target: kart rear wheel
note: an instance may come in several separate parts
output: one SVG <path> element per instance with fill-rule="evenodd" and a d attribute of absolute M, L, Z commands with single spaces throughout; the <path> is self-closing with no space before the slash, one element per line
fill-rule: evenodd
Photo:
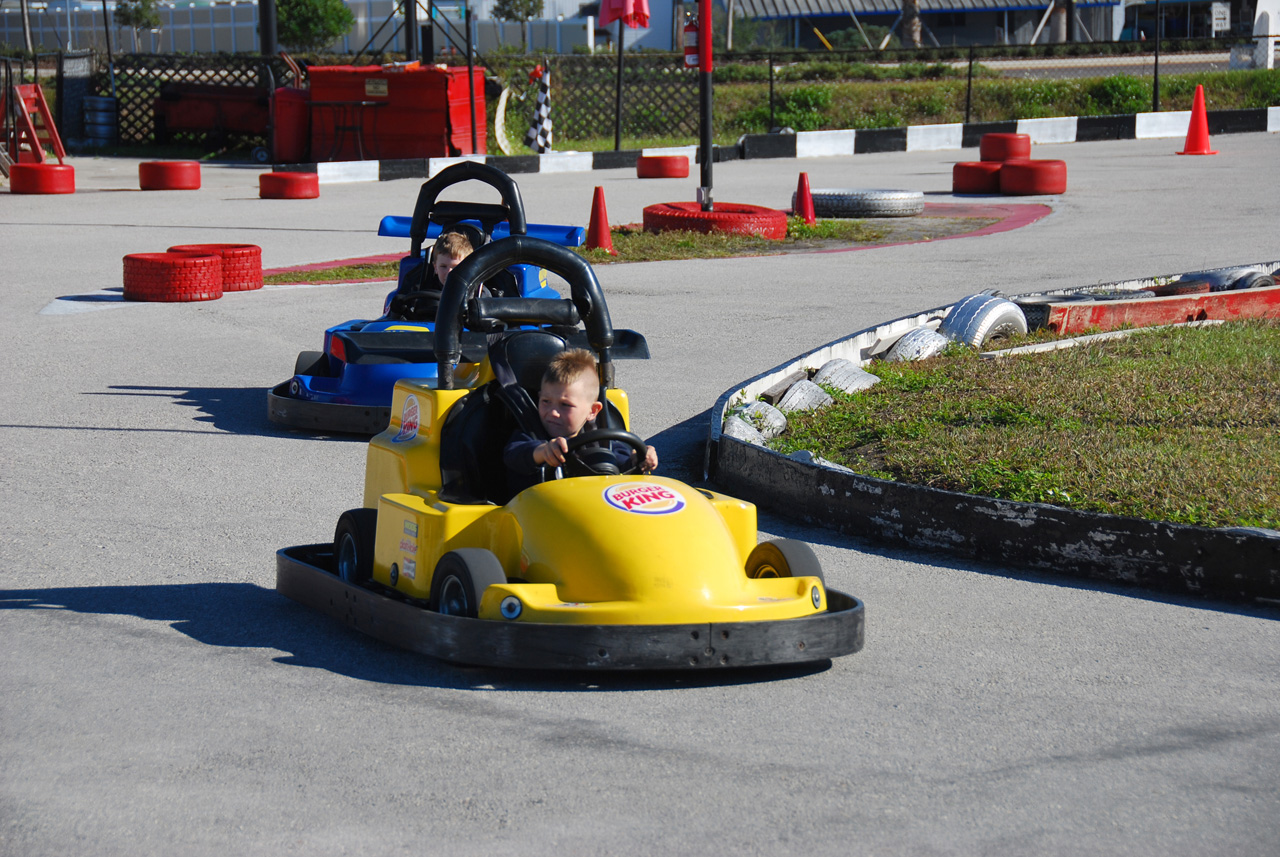
<path fill-rule="evenodd" d="M 470 618 L 478 618 L 479 607 L 484 591 L 491 585 L 506 583 L 507 579 L 503 568 L 494 554 L 486 549 L 466 548 L 448 552 L 439 560 L 432 578 L 430 602 L 431 608 L 440 614 Z"/>
<path fill-rule="evenodd" d="M 778 539 L 762 542 L 757 545 L 750 554 L 745 565 L 746 576 L 750 578 L 817 577 L 826 585 L 820 562 L 810 546 L 804 542 L 788 539 Z"/>
<path fill-rule="evenodd" d="M 370 580 L 372 573 L 377 514 L 376 510 L 367 508 L 348 510 L 341 516 L 335 529 L 334 544 L 335 565 L 340 579 L 349 584 L 360 585 Z"/>
<path fill-rule="evenodd" d="M 294 375 L 317 376 L 328 376 L 328 357 L 324 352 L 314 351 L 304 351 L 299 354 L 295 362 Z"/>

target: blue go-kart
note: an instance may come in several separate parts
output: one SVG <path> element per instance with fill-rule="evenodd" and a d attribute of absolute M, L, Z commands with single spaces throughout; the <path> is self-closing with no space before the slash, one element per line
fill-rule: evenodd
<path fill-rule="evenodd" d="M 277 424 L 314 431 L 374 435 L 388 426 L 394 385 L 400 378 L 435 379 L 437 370 L 433 328 L 442 285 L 434 276 L 431 254 L 423 244 L 447 231 L 463 232 L 475 247 L 525 234 L 569 247 L 582 245 L 585 231 L 580 227 L 528 224 L 518 186 L 506 173 L 478 162 L 464 162 L 448 167 L 422 184 L 412 218 L 389 216 L 382 219 L 379 235 L 410 238 L 410 252 L 400 260 L 397 285 L 385 301 L 380 319 L 347 321 L 325 330 L 323 351 L 302 351 L 296 360 L 293 377 L 268 391 L 268 417 Z M 516 263 L 484 283 L 493 296 L 515 300 L 561 297 L 558 292 L 547 285 L 546 271 L 534 265 Z M 440 195 L 448 187 L 471 179 L 489 184 L 501 194 L 500 204 L 441 200 Z"/>

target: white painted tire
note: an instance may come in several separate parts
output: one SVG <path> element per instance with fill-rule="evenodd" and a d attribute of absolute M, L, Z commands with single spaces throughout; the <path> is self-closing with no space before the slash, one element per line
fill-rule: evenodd
<path fill-rule="evenodd" d="M 733 438 L 751 444 L 763 446 L 765 442 L 765 438 L 756 428 L 737 416 L 731 416 L 725 420 L 722 432 L 724 436 Z"/>
<path fill-rule="evenodd" d="M 810 380 L 801 380 L 789 388 L 777 405 L 778 409 L 784 412 L 806 411 L 815 410 L 830 404 L 834 401 L 832 397 Z"/>
<path fill-rule="evenodd" d="M 908 362 L 926 359 L 938 355 L 949 345 L 951 340 L 928 327 L 920 327 L 910 331 L 895 342 L 888 352 L 885 359 L 890 362 Z"/>
<path fill-rule="evenodd" d="M 1022 309 L 1016 304 L 1009 300 L 988 295 L 977 294 L 965 298 L 956 304 L 944 319 L 937 332 L 949 339 L 977 348 L 989 343 L 997 342 L 1028 333 L 1027 321 Z"/>
<path fill-rule="evenodd" d="M 776 407 L 762 401 L 755 401 L 738 410 L 735 415 L 757 429 L 765 439 L 773 438 L 784 432 L 787 426 L 787 420 L 785 414 Z"/>
<path fill-rule="evenodd" d="M 811 191 L 816 216 L 836 218 L 895 217 L 916 216 L 924 211 L 924 194 L 918 191 L 890 190 L 865 190 L 826 188 Z M 795 210 L 795 193 L 792 198 L 792 210 Z"/>
<path fill-rule="evenodd" d="M 864 370 L 847 359 L 837 358 L 826 362 L 818 371 L 812 379 L 815 384 L 835 388 L 847 393 L 853 393 L 870 388 L 880 381 L 878 377 Z"/>

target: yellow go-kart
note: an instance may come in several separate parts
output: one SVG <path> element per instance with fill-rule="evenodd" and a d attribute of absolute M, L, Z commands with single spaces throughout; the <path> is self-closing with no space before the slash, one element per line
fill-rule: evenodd
<path fill-rule="evenodd" d="M 754 505 L 661 476 L 619 472 L 615 457 L 598 444 L 621 441 L 643 456 L 645 444 L 630 431 L 627 393 L 614 385 L 614 358 L 637 350 L 635 333 L 620 348 L 597 277 L 583 258 L 553 243 L 515 235 L 478 249 L 453 271 L 441 294 L 435 334 L 437 379 L 397 382 L 390 425 L 368 448 L 364 505 L 340 516 L 333 543 L 286 548 L 277 553 L 277 588 L 281 593 L 387 642 L 449 661 L 473 665 L 552 669 L 664 669 L 750 666 L 821 661 L 862 649 L 865 616 L 860 600 L 826 588 L 819 562 L 808 545 L 788 539 L 758 543 Z M 602 411 L 595 430 L 573 439 L 567 478 L 537 484 L 511 496 L 502 459 L 502 448 L 517 428 L 540 432 L 536 403 L 542 373 L 553 355 L 584 340 L 598 358 Z M 569 300 L 477 298 L 480 282 L 516 263 L 534 264 L 562 277 L 570 288 Z M 485 353 L 474 353 L 476 331 L 488 332 Z"/>

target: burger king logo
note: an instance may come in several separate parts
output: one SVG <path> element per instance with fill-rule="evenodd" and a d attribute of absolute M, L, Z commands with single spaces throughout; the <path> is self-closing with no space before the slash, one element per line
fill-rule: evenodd
<path fill-rule="evenodd" d="M 395 442 L 405 442 L 415 439 L 418 435 L 420 416 L 420 408 L 416 396 L 410 394 L 405 400 L 402 411 L 402 420 L 399 432 L 391 441 Z"/>
<path fill-rule="evenodd" d="M 611 486 L 603 492 L 603 498 L 609 505 L 626 512 L 649 515 L 659 515 L 675 513 L 684 508 L 686 504 L 681 494 L 669 487 L 657 484 L 628 482 Z"/>

